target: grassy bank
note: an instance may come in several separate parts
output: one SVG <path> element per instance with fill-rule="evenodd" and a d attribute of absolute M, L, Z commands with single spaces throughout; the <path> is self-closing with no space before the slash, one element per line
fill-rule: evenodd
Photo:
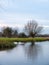
<path fill-rule="evenodd" d="M 40 41 L 38 42 L 43 41 L 49 41 L 49 37 L 37 37 L 33 38 L 0 38 L 0 43 L 3 42 L 1 43 L 7 42 L 5 43 L 12 42 L 10 43 L 15 42 L 33 42 L 33 41 L 37 42 Z"/>
<path fill-rule="evenodd" d="M 46 38 L 42 37 L 36 37 L 34 38 L 0 38 L 0 48 L 12 48 L 16 46 L 13 42 L 38 42 L 45 41 L 49 41 L 49 37 L 44 37 Z"/>
<path fill-rule="evenodd" d="M 0 38 L 0 49 L 8 49 L 12 48 L 16 46 L 13 42 L 14 42 L 12 39 L 8 38 Z"/>
<path fill-rule="evenodd" d="M 12 43 L 10 42 L 0 42 L 0 48 L 12 48 L 16 46 L 12 41 Z"/>

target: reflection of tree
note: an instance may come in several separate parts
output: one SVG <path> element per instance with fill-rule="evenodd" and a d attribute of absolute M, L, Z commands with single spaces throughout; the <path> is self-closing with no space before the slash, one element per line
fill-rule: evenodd
<path fill-rule="evenodd" d="M 25 53 L 27 57 L 27 58 L 36 59 L 38 55 L 38 52 L 40 55 L 41 47 L 35 44 L 33 46 L 32 44 L 27 47 L 25 47 L 24 51 L 25 49 Z"/>

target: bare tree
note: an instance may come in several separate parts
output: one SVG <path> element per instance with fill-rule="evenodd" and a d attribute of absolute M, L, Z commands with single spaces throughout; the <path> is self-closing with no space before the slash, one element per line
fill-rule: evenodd
<path fill-rule="evenodd" d="M 33 20 L 30 20 L 25 26 L 24 28 L 26 33 L 30 36 L 33 37 L 35 37 L 35 35 L 39 34 L 41 31 L 43 27 L 39 26 L 37 22 Z"/>

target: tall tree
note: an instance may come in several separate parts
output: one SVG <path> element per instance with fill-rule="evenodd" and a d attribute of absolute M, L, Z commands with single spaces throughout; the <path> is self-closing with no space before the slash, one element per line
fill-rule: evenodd
<path fill-rule="evenodd" d="M 30 20 L 25 26 L 24 28 L 26 33 L 30 36 L 33 37 L 35 37 L 35 35 L 39 34 L 41 31 L 43 27 L 39 26 L 37 22 L 33 20 Z"/>

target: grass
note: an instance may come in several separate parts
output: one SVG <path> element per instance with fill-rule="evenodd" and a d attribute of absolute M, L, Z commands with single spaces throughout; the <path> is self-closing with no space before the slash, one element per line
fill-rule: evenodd
<path fill-rule="evenodd" d="M 13 42 L 38 42 L 45 41 L 49 41 L 49 37 L 44 37 L 46 38 L 42 37 L 36 37 L 34 38 L 0 38 L 0 48 L 12 48 L 16 46 Z"/>
<path fill-rule="evenodd" d="M 16 45 L 12 42 L 15 42 L 11 40 L 13 39 L 7 38 L 0 38 L 0 50 L 1 48 L 4 49 L 4 48 L 9 49 L 15 47 Z"/>
<path fill-rule="evenodd" d="M 37 37 L 33 38 L 0 38 L 0 42 L 7 42 L 5 43 L 12 42 L 31 42 L 36 41 L 34 42 L 40 41 L 38 42 L 43 41 L 49 41 L 49 37 Z"/>
<path fill-rule="evenodd" d="M 0 48 L 12 48 L 16 46 L 14 43 L 8 42 L 0 42 Z"/>

